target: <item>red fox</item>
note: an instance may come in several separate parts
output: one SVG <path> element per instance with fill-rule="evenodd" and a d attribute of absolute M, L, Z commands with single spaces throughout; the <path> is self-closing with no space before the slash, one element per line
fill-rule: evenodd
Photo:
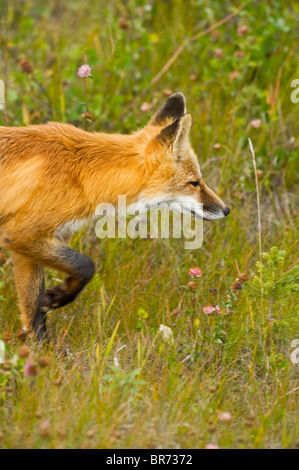
<path fill-rule="evenodd" d="M 88 257 L 63 245 L 56 235 L 59 228 L 67 223 L 85 219 L 93 215 L 99 203 L 106 202 L 117 205 L 118 195 L 125 195 L 129 204 L 170 201 L 195 203 L 195 209 L 192 215 L 208 220 L 218 219 L 228 215 L 230 210 L 203 180 L 197 158 L 189 142 L 189 132 L 191 124 L 191 115 L 186 113 L 186 106 L 183 94 L 177 93 L 169 97 L 162 108 L 156 113 L 144 128 L 129 135 L 109 134 L 84 131 L 69 124 L 51 123 L 17 128 L 0 127 L 0 245 L 11 251 L 14 265 L 16 285 L 23 329 L 33 333 L 40 340 L 46 335 L 46 315 L 49 310 L 58 308 L 72 302 L 94 275 L 94 264 Z M 67 273 L 65 283 L 44 291 L 44 265 Z"/>

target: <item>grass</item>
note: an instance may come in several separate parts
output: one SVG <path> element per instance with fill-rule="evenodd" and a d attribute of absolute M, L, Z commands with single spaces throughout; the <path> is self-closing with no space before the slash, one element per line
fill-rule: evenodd
<path fill-rule="evenodd" d="M 208 183 L 232 209 L 227 219 L 204 224 L 204 245 L 199 251 L 184 250 L 184 240 L 97 239 L 92 225 L 69 239 L 72 247 L 90 255 L 97 265 L 97 275 L 73 304 L 50 314 L 48 322 L 52 340 L 50 345 L 40 346 L 27 338 L 25 350 L 17 334 L 20 327 L 10 254 L 2 250 L 0 271 L 1 303 L 0 330 L 7 349 L 6 362 L 0 371 L 0 448 L 203 448 L 211 442 L 222 448 L 294 448 L 299 445 L 298 404 L 299 391 L 298 364 L 291 362 L 291 341 L 299 337 L 298 269 L 290 268 L 298 259 L 298 108 L 290 101 L 290 82 L 299 76 L 296 27 L 299 17 L 298 2 L 266 1 L 259 4 L 248 2 L 238 16 L 215 31 L 189 44 L 165 74 L 151 87 L 150 82 L 185 39 L 208 27 L 241 6 L 239 2 L 204 0 L 181 1 L 69 2 L 20 0 L 1 7 L 2 77 L 7 66 L 7 108 L 0 116 L 0 124 L 21 125 L 51 120 L 66 121 L 93 130 L 128 132 L 144 125 L 165 98 L 165 89 L 184 92 L 193 120 L 192 141 Z M 263 287 L 259 282 L 259 244 L 255 176 L 247 137 L 252 140 L 255 152 L 260 196 L 262 250 L 272 254 L 263 258 Z M 76 75 L 77 67 L 87 62 L 92 67 L 92 78 L 87 79 L 88 120 L 81 116 L 87 109 L 82 80 Z M 199 266 L 203 272 L 195 291 L 188 290 L 189 268 Z M 173 331 L 174 342 L 167 342 L 159 332 L 159 325 L 167 325 Z M 30 361 L 38 366 L 37 376 L 24 376 L 24 366 Z M 205 315 L 202 307 L 216 304 L 221 307 L 221 315 Z M 46 284 L 55 284 L 60 274 L 48 270 Z M 145 101 L 151 105 L 149 112 L 139 110 Z M 240 36 L 237 30 L 243 24 L 249 29 Z M 261 119 L 261 126 L 255 129 L 250 122 Z M 271 251 L 273 245 L 286 252 Z M 229 419 L 223 419 L 222 412 L 229 412 Z M 268 321 L 270 308 L 273 321 Z"/>

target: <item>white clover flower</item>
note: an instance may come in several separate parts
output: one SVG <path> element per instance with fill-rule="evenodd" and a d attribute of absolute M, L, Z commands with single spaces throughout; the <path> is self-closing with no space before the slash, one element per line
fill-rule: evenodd
<path fill-rule="evenodd" d="M 159 333 L 162 337 L 164 341 L 170 343 L 171 345 L 174 341 L 173 332 L 171 328 L 165 325 L 161 324 L 159 328 Z"/>

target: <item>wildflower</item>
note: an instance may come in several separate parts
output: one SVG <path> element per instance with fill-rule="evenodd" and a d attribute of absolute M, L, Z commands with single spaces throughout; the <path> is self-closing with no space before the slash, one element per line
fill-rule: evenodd
<path fill-rule="evenodd" d="M 171 96 L 173 92 L 171 91 L 173 90 L 168 89 L 164 89 L 162 93 L 163 93 L 164 96 Z"/>
<path fill-rule="evenodd" d="M 216 444 L 212 443 L 208 443 L 205 447 L 205 449 L 219 449 L 219 446 Z"/>
<path fill-rule="evenodd" d="M 81 65 L 78 69 L 77 73 L 79 77 L 84 78 L 91 76 L 91 69 L 89 65 L 87 64 Z"/>
<path fill-rule="evenodd" d="M 81 116 L 82 118 L 87 119 L 93 119 L 93 115 L 89 112 L 84 112 L 86 113 L 82 113 Z"/>
<path fill-rule="evenodd" d="M 22 70 L 22 72 L 29 74 L 34 70 L 26 58 L 23 58 L 20 62 L 19 64 Z"/>
<path fill-rule="evenodd" d="M 221 33 L 217 30 L 215 30 L 211 32 L 211 37 L 215 39 L 217 39 L 221 37 Z"/>
<path fill-rule="evenodd" d="M 248 275 L 247 272 L 245 272 L 241 273 L 243 272 L 239 273 L 239 277 L 238 279 L 242 282 L 247 282 L 249 278 L 248 279 Z"/>
<path fill-rule="evenodd" d="M 218 293 L 217 289 L 213 288 L 209 288 L 209 293 L 212 295 L 216 295 Z"/>
<path fill-rule="evenodd" d="M 214 315 L 219 315 L 220 313 L 220 307 L 217 305 L 215 306 Z"/>
<path fill-rule="evenodd" d="M 227 423 L 231 421 L 232 419 L 232 414 L 229 412 L 219 412 L 218 415 L 218 419 L 223 422 Z"/>
<path fill-rule="evenodd" d="M 190 281 L 187 285 L 187 287 L 191 290 L 196 290 L 197 286 L 196 282 L 192 281 Z"/>
<path fill-rule="evenodd" d="M 128 22 L 127 21 L 124 17 L 120 17 L 122 18 L 119 18 L 118 24 L 121 29 L 127 30 L 129 26 Z"/>
<path fill-rule="evenodd" d="M 249 29 L 247 25 L 242 25 L 237 28 L 237 34 L 241 37 L 245 36 L 247 33 Z"/>
<path fill-rule="evenodd" d="M 50 435 L 50 424 L 49 420 L 45 420 L 41 423 L 40 428 L 40 433 L 41 437 L 49 437 Z"/>
<path fill-rule="evenodd" d="M 23 346 L 19 349 L 18 354 L 19 358 L 27 358 L 29 356 L 30 352 L 29 348 L 27 346 Z"/>
<path fill-rule="evenodd" d="M 28 333 L 24 330 L 22 330 L 17 333 L 17 337 L 19 341 L 23 342 L 27 339 Z"/>
<path fill-rule="evenodd" d="M 223 58 L 224 56 L 223 50 L 220 48 L 218 48 L 214 50 L 214 56 L 219 59 Z"/>
<path fill-rule="evenodd" d="M 203 312 L 207 315 L 208 315 L 212 314 L 215 310 L 216 309 L 212 306 L 206 306 L 204 307 L 203 308 Z"/>
<path fill-rule="evenodd" d="M 45 356 L 44 356 L 40 358 L 39 357 L 38 363 L 40 366 L 40 367 L 44 368 L 50 365 L 51 363 L 51 359 L 49 357 Z"/>
<path fill-rule="evenodd" d="M 86 432 L 86 436 L 91 439 L 92 438 L 96 435 L 97 432 L 96 429 L 91 429 Z"/>
<path fill-rule="evenodd" d="M 11 336 L 12 335 L 8 332 L 4 332 L 3 335 L 3 341 L 5 342 L 10 340 Z"/>
<path fill-rule="evenodd" d="M 233 310 L 228 308 L 226 308 L 225 314 L 228 315 L 233 313 Z"/>
<path fill-rule="evenodd" d="M 255 119 L 251 121 L 250 124 L 252 127 L 256 128 L 256 129 L 260 127 L 262 122 L 261 119 Z"/>
<path fill-rule="evenodd" d="M 239 290 L 242 290 L 242 285 L 243 283 L 237 279 L 236 282 L 235 282 L 229 287 L 231 288 L 233 292 L 235 292 Z"/>
<path fill-rule="evenodd" d="M 213 146 L 213 149 L 216 150 L 220 150 L 222 147 L 223 146 L 219 143 L 215 143 Z"/>
<path fill-rule="evenodd" d="M 56 379 L 52 382 L 54 386 L 60 387 L 58 386 L 60 386 L 62 382 L 62 378 L 57 378 L 59 379 Z"/>
<path fill-rule="evenodd" d="M 175 316 L 179 314 L 180 312 L 181 314 L 181 309 L 179 308 L 177 308 L 171 312 L 170 315 L 171 316 Z"/>
<path fill-rule="evenodd" d="M 172 331 L 169 327 L 162 324 L 161 324 L 159 328 L 159 332 L 165 342 L 172 343 L 174 342 L 173 336 L 173 332 Z"/>
<path fill-rule="evenodd" d="M 263 171 L 259 169 L 257 169 L 256 173 L 259 180 L 263 175 Z"/>
<path fill-rule="evenodd" d="M 148 318 L 148 314 L 145 310 L 144 308 L 140 307 L 139 307 L 137 311 L 137 316 L 144 319 Z"/>
<path fill-rule="evenodd" d="M 245 57 L 245 53 L 242 51 L 235 51 L 234 54 L 235 57 L 239 58 L 243 58 Z"/>
<path fill-rule="evenodd" d="M 141 111 L 146 112 L 150 110 L 152 106 L 150 103 L 146 102 L 145 102 L 141 105 L 140 109 Z"/>
<path fill-rule="evenodd" d="M 191 74 L 189 77 L 190 81 L 196 81 L 197 80 L 197 76 L 195 74 Z"/>
<path fill-rule="evenodd" d="M 235 292 L 239 290 L 242 290 L 243 284 L 243 283 L 248 281 L 248 276 L 247 272 L 241 273 L 239 271 L 239 277 L 235 279 L 237 280 L 229 287 L 231 288 L 233 292 Z"/>
<path fill-rule="evenodd" d="M 24 376 L 27 377 L 33 377 L 38 375 L 39 371 L 37 367 L 33 362 L 34 361 L 27 361 L 24 368 Z"/>
<path fill-rule="evenodd" d="M 215 306 L 207 306 L 203 307 L 203 311 L 206 315 L 210 315 L 210 314 L 214 313 L 214 315 L 219 315 L 221 310 L 219 306 L 217 305 L 213 305 Z"/>
<path fill-rule="evenodd" d="M 201 277 L 202 273 L 202 271 L 197 267 L 193 268 L 192 267 L 189 271 L 189 275 L 193 278 L 196 278 Z"/>
<path fill-rule="evenodd" d="M 228 75 L 230 81 L 232 81 L 238 78 L 239 74 L 239 72 L 240 71 L 236 70 L 232 72 Z"/>

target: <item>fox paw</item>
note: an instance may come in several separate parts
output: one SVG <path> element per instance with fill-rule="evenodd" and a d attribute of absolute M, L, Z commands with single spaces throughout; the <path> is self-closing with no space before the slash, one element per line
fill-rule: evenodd
<path fill-rule="evenodd" d="M 57 308 L 64 305 L 68 299 L 68 295 L 67 288 L 65 284 L 63 284 L 50 289 L 49 290 L 48 288 L 42 296 L 40 306 L 42 312 L 48 312 L 49 310 Z"/>

